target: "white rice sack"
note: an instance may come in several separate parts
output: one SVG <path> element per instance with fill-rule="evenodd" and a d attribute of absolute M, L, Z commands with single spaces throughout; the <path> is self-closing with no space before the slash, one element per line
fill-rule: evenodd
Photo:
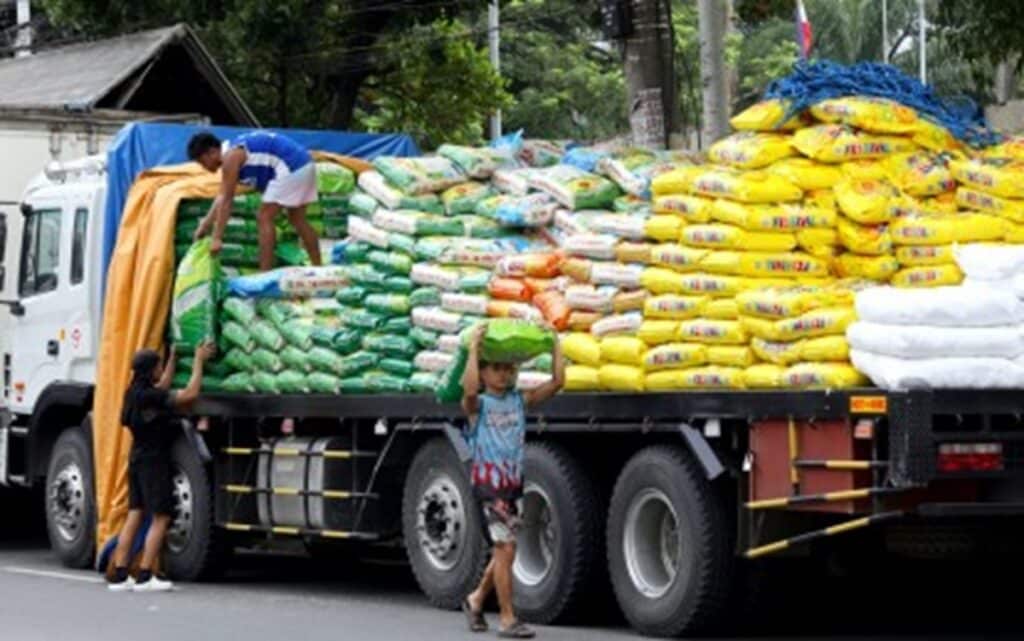
<path fill-rule="evenodd" d="M 959 286 L 928 289 L 899 289 L 888 287 L 871 288 L 857 293 L 855 305 L 859 320 L 889 325 L 907 325 L 953 327 L 986 327 L 1012 325 L 1024 322 L 1024 303 L 1011 292 L 987 287 Z"/>
<path fill-rule="evenodd" d="M 592 325 L 590 331 L 593 336 L 601 337 L 616 334 L 633 334 L 638 331 L 643 321 L 643 317 L 641 313 L 637 312 L 631 312 L 622 314 L 612 315 L 597 321 Z"/>
<path fill-rule="evenodd" d="M 591 275 L 591 281 L 598 285 L 611 285 L 626 289 L 639 289 L 641 285 L 641 279 L 644 269 L 643 265 L 626 264 L 607 262 L 596 262 L 592 264 Z"/>
<path fill-rule="evenodd" d="M 555 229 L 567 235 L 588 233 L 591 229 L 586 223 L 586 219 L 576 213 L 564 209 L 560 209 L 555 212 L 553 219 L 553 224 Z"/>
<path fill-rule="evenodd" d="M 932 388 L 1005 389 L 1024 387 L 1024 369 L 1016 362 L 1008 359 L 955 357 L 947 358 L 903 359 L 871 353 L 863 350 L 853 349 L 850 354 L 853 365 L 877 386 L 884 389 L 902 389 L 926 387 Z"/>
<path fill-rule="evenodd" d="M 372 223 L 379 228 L 387 231 L 396 232 L 408 235 L 416 235 L 418 221 L 423 215 L 418 212 L 400 210 L 384 209 L 382 208 L 375 211 L 371 218 Z"/>
<path fill-rule="evenodd" d="M 357 181 L 360 188 L 380 203 L 385 207 L 391 209 L 397 209 L 401 205 L 404 196 L 402 192 L 388 184 L 385 178 L 378 171 L 365 171 L 360 173 Z"/>
<path fill-rule="evenodd" d="M 517 389 L 521 391 L 531 391 L 549 382 L 552 378 L 551 374 L 543 372 L 529 371 L 523 371 L 518 373 L 516 384 Z"/>
<path fill-rule="evenodd" d="M 500 191 L 507 194 L 519 196 L 526 196 L 531 190 L 529 179 L 534 170 L 529 168 L 523 168 L 521 169 L 500 169 L 495 171 L 491 178 L 491 185 Z"/>
<path fill-rule="evenodd" d="M 1024 246 L 1011 245 L 970 244 L 954 247 L 953 251 L 956 262 L 967 279 L 983 281 L 1004 281 L 1024 273 Z"/>
<path fill-rule="evenodd" d="M 620 239 L 637 240 L 646 240 L 645 226 L 648 216 L 632 214 L 611 214 L 603 213 L 592 216 L 588 222 L 589 229 L 601 234 L 610 234 Z"/>
<path fill-rule="evenodd" d="M 449 292 L 443 292 L 441 295 L 441 306 L 444 310 L 461 314 L 469 314 L 483 316 L 487 314 L 488 304 L 489 300 L 486 296 L 474 294 L 468 294 Z"/>
<path fill-rule="evenodd" d="M 419 327 L 448 334 L 456 334 L 462 329 L 464 322 L 461 314 L 446 311 L 438 307 L 419 307 L 412 310 L 412 321 L 413 325 Z"/>
<path fill-rule="evenodd" d="M 573 310 L 589 311 L 607 313 L 612 312 L 614 298 L 621 290 L 612 286 L 599 286 L 577 284 L 566 287 L 565 296 L 566 304 Z"/>
<path fill-rule="evenodd" d="M 356 216 L 350 216 L 348 222 L 348 233 L 351 239 L 366 243 L 381 248 L 385 249 L 389 247 L 388 232 L 377 227 L 368 221 Z"/>
<path fill-rule="evenodd" d="M 448 368 L 454 359 L 454 354 L 431 350 L 426 350 L 416 354 L 413 361 L 414 366 L 418 371 L 437 372 L 443 372 Z"/>
<path fill-rule="evenodd" d="M 456 354 L 460 348 L 461 342 L 461 338 L 459 334 L 443 334 L 438 337 L 436 346 L 438 350 L 447 354 Z"/>
<path fill-rule="evenodd" d="M 458 290 L 460 282 L 459 272 L 455 270 L 428 263 L 415 263 L 410 273 L 410 278 L 415 284 L 433 286 L 446 290 Z"/>
<path fill-rule="evenodd" d="M 862 321 L 853 324 L 847 330 L 847 340 L 852 348 L 880 355 L 909 359 L 959 357 L 1015 358 L 1024 354 L 1024 333 L 1021 326 L 989 327 L 970 327 L 966 328 L 886 325 Z"/>
<path fill-rule="evenodd" d="M 614 260 L 616 256 L 616 246 L 619 240 L 615 236 L 607 234 L 583 233 L 576 233 L 566 237 L 560 246 L 570 255 L 602 260 Z"/>

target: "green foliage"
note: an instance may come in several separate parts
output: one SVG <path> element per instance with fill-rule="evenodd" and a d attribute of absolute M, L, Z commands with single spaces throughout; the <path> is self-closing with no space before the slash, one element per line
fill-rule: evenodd
<path fill-rule="evenodd" d="M 793 24 L 777 18 L 767 20 L 757 25 L 742 41 L 737 58 L 737 70 L 740 80 L 739 92 L 734 101 L 734 112 L 743 109 L 759 99 L 765 88 L 770 82 L 789 73 L 799 56 L 799 48 L 793 36 Z"/>

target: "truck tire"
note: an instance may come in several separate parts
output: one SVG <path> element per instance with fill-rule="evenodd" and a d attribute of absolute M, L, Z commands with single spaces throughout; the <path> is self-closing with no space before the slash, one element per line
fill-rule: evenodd
<path fill-rule="evenodd" d="M 96 508 L 93 477 L 92 449 L 88 434 L 88 426 L 65 429 L 56 441 L 48 464 L 44 496 L 47 530 L 51 548 L 66 567 L 79 569 L 90 567 L 95 554 L 95 538 Z"/>
<path fill-rule="evenodd" d="M 607 532 L 607 554 L 611 584 L 622 612 L 636 630 L 647 635 L 668 637 L 709 631 L 725 610 L 733 577 L 732 564 L 732 537 L 723 503 L 696 463 L 678 447 L 654 446 L 640 451 L 629 460 L 617 480 L 609 508 Z"/>
<path fill-rule="evenodd" d="M 489 551 L 483 534 L 480 511 L 476 504 L 465 467 L 459 460 L 452 446 L 444 438 L 435 438 L 425 443 L 414 457 L 405 482 L 402 510 L 403 533 L 406 551 L 414 575 L 422 591 L 434 606 L 445 609 L 457 609 L 466 595 L 477 586 L 489 559 Z"/>
<path fill-rule="evenodd" d="M 175 511 L 165 544 L 164 567 L 167 574 L 174 579 L 192 581 L 213 578 L 223 570 L 230 554 L 230 548 L 227 544 L 226 534 L 216 526 L 214 510 L 214 487 L 210 472 L 188 440 L 183 436 L 177 439 L 172 448 L 172 468 Z"/>
<path fill-rule="evenodd" d="M 593 484 L 577 461 L 562 447 L 548 443 L 531 443 L 526 446 L 525 457 L 523 509 L 523 526 L 517 536 L 517 548 L 514 568 L 516 612 L 526 621 L 542 624 L 573 618 L 598 582 L 601 563 L 603 511 Z"/>

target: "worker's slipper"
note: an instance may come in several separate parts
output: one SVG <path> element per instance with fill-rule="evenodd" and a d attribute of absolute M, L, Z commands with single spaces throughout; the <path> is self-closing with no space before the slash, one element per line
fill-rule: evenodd
<path fill-rule="evenodd" d="M 534 631 L 519 621 L 516 621 L 506 628 L 498 630 L 497 636 L 501 638 L 524 639 L 532 638 L 536 635 Z"/>
<path fill-rule="evenodd" d="M 467 619 L 467 623 L 470 631 L 475 633 L 482 632 L 486 632 L 489 628 L 482 611 L 474 611 L 469 602 L 468 597 L 462 601 L 462 609 Z"/>

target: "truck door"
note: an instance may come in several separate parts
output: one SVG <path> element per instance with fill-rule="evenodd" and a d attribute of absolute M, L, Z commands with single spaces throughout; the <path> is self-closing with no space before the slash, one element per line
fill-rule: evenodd
<path fill-rule="evenodd" d="M 11 411 L 30 414 L 38 397 L 49 383 L 63 378 L 67 354 L 65 324 L 71 311 L 67 301 L 71 286 L 70 254 L 72 235 L 72 212 L 64 206 L 63 199 L 46 199 L 31 203 L 33 207 L 25 209 L 21 244 L 19 277 L 17 287 L 21 307 L 14 319 L 11 339 L 12 369 Z"/>

